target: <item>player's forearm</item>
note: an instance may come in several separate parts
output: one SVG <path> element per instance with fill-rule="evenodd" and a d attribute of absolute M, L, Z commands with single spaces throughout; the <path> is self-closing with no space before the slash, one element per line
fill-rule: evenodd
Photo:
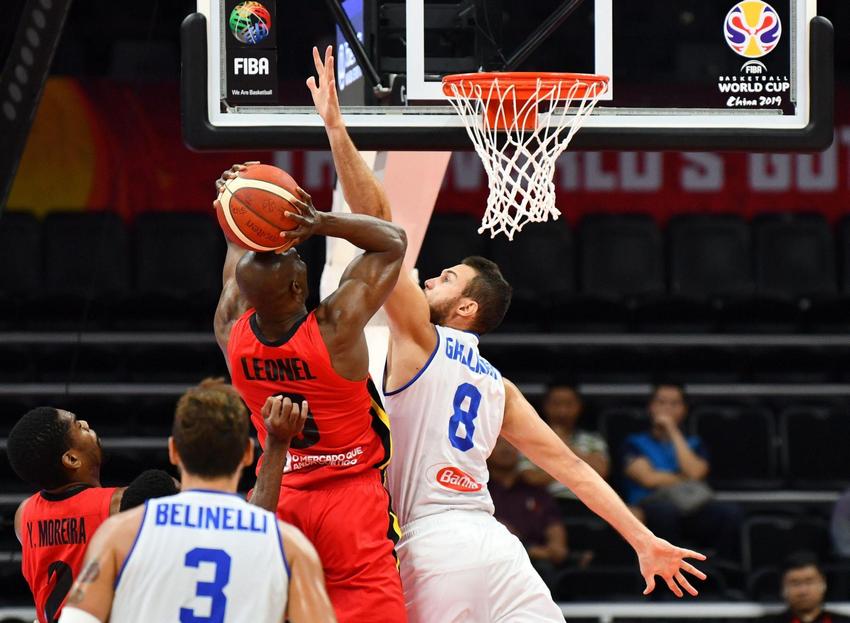
<path fill-rule="evenodd" d="M 353 213 L 372 216 L 390 221 L 392 216 L 387 197 L 383 189 L 353 143 L 344 125 L 340 124 L 326 129 L 330 144 L 335 166 L 343 191 L 345 199 Z"/>
<path fill-rule="evenodd" d="M 261 465 L 250 503 L 271 512 L 276 512 L 278 506 L 282 476 L 290 443 L 273 439 L 272 437 L 267 437 L 266 445 Z"/>
<path fill-rule="evenodd" d="M 247 250 L 228 240 L 227 245 L 227 251 L 223 268 L 222 283 L 225 284 L 231 279 L 235 277 L 235 273 L 237 265 L 241 259 L 247 252 Z"/>
<path fill-rule="evenodd" d="M 386 253 L 389 260 L 394 261 L 404 257 L 407 243 L 404 230 L 397 226 L 387 221 L 364 215 L 337 213 L 322 213 L 321 222 L 315 233 L 327 236 L 342 238 L 367 252 L 378 253 Z"/>

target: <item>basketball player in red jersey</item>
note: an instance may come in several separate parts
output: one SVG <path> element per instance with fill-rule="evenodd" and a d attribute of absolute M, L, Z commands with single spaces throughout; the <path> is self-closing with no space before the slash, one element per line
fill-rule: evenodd
<path fill-rule="evenodd" d="M 85 420 L 80 420 L 71 412 L 51 407 L 38 407 L 25 414 L 11 430 L 7 443 L 7 455 L 14 470 L 21 479 L 37 487 L 40 491 L 22 502 L 16 512 L 14 522 L 16 535 L 22 546 L 22 572 L 32 591 L 39 623 L 56 623 L 68 593 L 80 570 L 86 548 L 97 528 L 110 516 L 122 510 L 125 496 L 141 499 L 176 493 L 172 490 L 150 488 L 140 477 L 127 487 L 101 487 L 100 472 L 103 456 L 99 437 Z M 277 490 L 272 491 L 272 483 L 279 483 L 282 461 L 277 458 L 286 454 L 291 437 L 301 430 L 306 406 L 289 405 L 281 417 L 274 419 L 270 417 L 271 401 L 264 408 L 264 426 L 269 432 L 269 455 L 272 459 L 258 477 L 254 504 L 270 510 L 276 506 Z M 222 381 L 206 380 L 199 387 L 225 386 Z"/>
<path fill-rule="evenodd" d="M 281 489 L 278 518 L 299 528 L 316 547 L 323 564 L 329 594 L 340 623 L 388 623 L 407 621 L 394 549 L 398 537 L 397 524 L 381 477 L 391 455 L 388 420 L 368 374 L 368 353 L 363 329 L 396 284 L 406 248 L 406 237 L 401 227 L 366 216 L 317 212 L 307 194 L 301 190 L 296 213 L 287 214 L 300 225 L 296 230 L 282 234 L 288 240 L 300 241 L 313 234 L 343 238 L 365 251 L 347 267 L 337 290 L 312 311 L 307 311 L 307 268 L 294 248 L 282 253 L 250 253 L 230 243 L 223 273 L 223 289 L 215 318 L 215 333 L 230 370 L 232 381 L 250 409 L 261 445 L 266 446 L 259 412 L 268 395 L 285 395 L 297 403 L 307 399 L 311 408 L 302 435 L 292 440 Z M 236 165 L 219 182 L 236 174 L 242 165 Z"/>

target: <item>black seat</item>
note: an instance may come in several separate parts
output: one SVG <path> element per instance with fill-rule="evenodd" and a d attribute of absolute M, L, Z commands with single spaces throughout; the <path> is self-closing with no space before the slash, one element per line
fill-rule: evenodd
<path fill-rule="evenodd" d="M 570 548 L 572 552 L 593 551 L 592 566 L 607 565 L 627 565 L 635 561 L 635 555 L 632 549 L 617 532 L 606 523 L 597 519 L 568 521 L 566 526 Z"/>
<path fill-rule="evenodd" d="M 850 484 L 850 456 L 834 440 L 850 439 L 850 418 L 844 409 L 839 410 L 816 406 L 807 406 L 803 405 L 786 408 L 780 415 L 780 430 L 782 442 L 782 465 L 786 476 L 790 479 L 792 486 L 813 489 L 842 488 Z"/>
<path fill-rule="evenodd" d="M 553 316 L 554 327 L 558 329 L 580 328 L 586 330 L 623 330 L 629 325 L 631 312 L 641 302 L 664 295 L 663 243 L 660 232 L 651 217 L 642 215 L 593 215 L 582 220 L 579 230 L 579 276 L 580 296 L 557 300 Z"/>
<path fill-rule="evenodd" d="M 439 276 L 443 270 L 459 263 L 466 257 L 485 254 L 485 239 L 477 233 L 479 223 L 475 217 L 455 215 L 435 215 L 430 222 L 417 263 L 420 281 L 424 284 L 425 280 Z"/>
<path fill-rule="evenodd" d="M 552 592 L 555 599 L 561 601 L 597 601 L 601 600 L 620 601 L 634 600 L 636 595 L 640 595 L 645 585 L 635 565 L 628 566 L 611 566 L 589 567 L 585 569 L 566 569 L 559 574 Z"/>
<path fill-rule="evenodd" d="M 729 301 L 751 298 L 755 289 L 752 271 L 750 231 L 748 226 L 740 217 L 729 215 L 685 215 L 672 218 L 668 226 L 668 254 L 670 266 L 670 292 L 673 299 L 666 307 L 667 313 L 662 315 L 663 322 L 691 331 L 701 331 L 716 328 L 718 313 Z"/>
<path fill-rule="evenodd" d="M 776 428 L 772 414 L 766 409 L 749 407 L 723 406 L 704 406 L 695 409 L 690 417 L 691 431 L 700 437 L 708 451 L 711 468 L 709 478 L 712 485 L 720 489 L 752 489 L 759 490 L 779 487 L 781 483 L 776 471 Z"/>
<path fill-rule="evenodd" d="M 41 228 L 36 218 L 30 213 L 4 212 L 0 218 L 0 290 L 0 327 L 7 329 L 21 329 L 22 302 L 34 297 L 38 294 L 42 283 L 42 261 Z"/>
<path fill-rule="evenodd" d="M 127 294 L 129 280 L 127 234 L 121 219 L 115 213 L 101 212 L 97 213 L 52 213 L 44 221 L 44 237 L 45 297 L 29 315 L 29 323 L 38 328 L 55 328 L 78 329 L 86 326 L 107 327 L 114 304 Z"/>
<path fill-rule="evenodd" d="M 575 257 L 572 232 L 565 222 L 550 223 L 533 223 L 528 225 L 510 241 L 502 235 L 488 242 L 490 256 L 500 267 L 504 276 L 513 287 L 513 301 L 503 324 L 507 330 L 533 330 L 545 325 L 553 295 L 572 295 L 575 291 Z"/>
<path fill-rule="evenodd" d="M 195 329 L 209 323 L 214 313 L 216 300 L 221 289 L 221 274 L 224 256 L 224 245 L 222 237 L 213 219 L 206 214 L 180 213 L 145 213 L 136 218 L 134 230 L 134 253 L 135 293 L 121 309 L 119 325 L 135 328 L 170 329 Z"/>
<path fill-rule="evenodd" d="M 610 450 L 612 481 L 616 484 L 622 477 L 624 443 L 627 437 L 632 434 L 645 432 L 649 430 L 650 421 L 648 415 L 644 409 L 627 407 L 611 407 L 600 412 L 599 419 L 599 428 L 600 432 L 607 442 Z"/>
<path fill-rule="evenodd" d="M 774 214 L 761 216 L 754 220 L 754 241 L 757 299 L 738 310 L 736 315 L 728 321 L 735 328 L 762 328 L 769 331 L 792 331 L 811 321 L 811 308 L 834 300 L 837 295 L 837 287 L 834 243 L 831 230 L 823 217 L 819 215 Z"/>
<path fill-rule="evenodd" d="M 745 521 L 742 531 L 742 551 L 744 568 L 751 571 L 763 567 L 781 564 L 786 557 L 795 551 L 803 549 L 813 551 L 820 559 L 825 559 L 829 552 L 829 534 L 827 522 L 822 519 L 811 517 L 754 517 Z"/>

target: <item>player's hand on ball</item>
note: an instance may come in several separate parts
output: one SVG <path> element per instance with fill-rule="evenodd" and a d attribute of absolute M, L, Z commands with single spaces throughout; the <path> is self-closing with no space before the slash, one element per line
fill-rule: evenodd
<path fill-rule="evenodd" d="M 296 228 L 288 231 L 281 232 L 281 237 L 292 243 L 277 252 L 284 252 L 293 246 L 302 242 L 314 234 L 321 225 L 322 219 L 322 214 L 316 210 L 308 193 L 299 187 L 298 192 L 300 198 L 293 203 L 298 212 L 286 211 L 285 216 L 299 225 Z"/>
<path fill-rule="evenodd" d="M 323 61 L 317 48 L 313 46 L 313 58 L 318 78 L 311 76 L 307 81 L 307 86 L 310 91 L 317 111 L 323 120 L 327 128 L 343 126 L 343 122 L 335 84 L 333 48 L 328 45 Z"/>
<path fill-rule="evenodd" d="M 683 597 L 683 589 L 693 596 L 698 595 L 698 591 L 693 587 L 683 573 L 683 571 L 701 580 L 707 579 L 705 574 L 684 559 L 690 558 L 702 561 L 707 558 L 698 552 L 677 547 L 665 540 L 653 536 L 645 547 L 641 548 L 638 552 L 640 571 L 646 582 L 646 587 L 643 594 L 648 595 L 654 590 L 656 582 L 655 576 L 661 576 L 672 593 L 678 597 Z"/>
<path fill-rule="evenodd" d="M 224 190 L 226 182 L 238 177 L 238 173 L 245 170 L 248 166 L 253 165 L 260 164 L 260 161 L 248 161 L 244 163 L 232 165 L 230 169 L 224 171 L 220 177 L 215 183 L 217 191 L 219 194 Z"/>
<path fill-rule="evenodd" d="M 308 404 L 306 400 L 302 402 L 300 406 L 287 397 L 273 396 L 267 399 L 261 411 L 265 426 L 269 439 L 289 444 L 294 437 L 302 432 L 308 413 Z"/>

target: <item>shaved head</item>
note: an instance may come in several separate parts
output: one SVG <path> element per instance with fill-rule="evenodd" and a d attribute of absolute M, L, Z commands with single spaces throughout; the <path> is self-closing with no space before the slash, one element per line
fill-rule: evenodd
<path fill-rule="evenodd" d="M 273 315 L 290 312 L 300 307 L 304 307 L 308 295 L 306 266 L 294 248 L 282 254 L 249 252 L 242 257 L 237 265 L 235 274 L 237 283 L 242 294 L 248 302 L 253 307 L 262 315 Z"/>

